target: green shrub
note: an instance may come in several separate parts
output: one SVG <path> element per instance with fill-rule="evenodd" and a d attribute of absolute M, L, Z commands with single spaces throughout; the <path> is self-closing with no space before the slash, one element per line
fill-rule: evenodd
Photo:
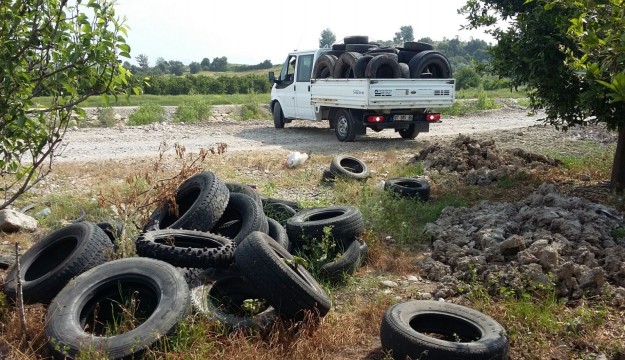
<path fill-rule="evenodd" d="M 483 91 L 480 91 L 476 105 L 477 110 L 486 110 L 493 109 L 497 108 L 497 105 L 494 100 L 489 97 L 488 96 L 486 92 L 482 90 Z"/>
<path fill-rule="evenodd" d="M 165 111 L 163 107 L 158 105 L 152 104 L 145 104 L 140 106 L 136 111 L 129 116 L 128 125 L 134 126 L 135 125 L 145 125 L 157 122 L 161 122 L 165 121 Z"/>
<path fill-rule="evenodd" d="M 115 114 L 114 110 L 110 107 L 99 107 L 97 110 L 97 119 L 99 124 L 104 127 L 111 127 L 116 126 L 117 122 L 115 118 Z"/>
<path fill-rule="evenodd" d="M 212 113 L 212 106 L 210 102 L 206 97 L 200 96 L 193 96 L 182 102 L 178 107 L 173 117 L 173 121 L 176 122 L 195 123 L 199 121 L 208 119 Z"/>
<path fill-rule="evenodd" d="M 250 95 L 244 104 L 242 105 L 240 117 L 241 120 L 265 119 L 269 119 L 269 115 L 267 111 L 262 108 L 256 96 Z"/>

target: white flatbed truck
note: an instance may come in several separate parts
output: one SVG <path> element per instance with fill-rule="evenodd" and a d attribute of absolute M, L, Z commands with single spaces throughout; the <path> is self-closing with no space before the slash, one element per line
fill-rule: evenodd
<path fill-rule="evenodd" d="M 448 107 L 453 105 L 455 98 L 455 79 L 399 78 L 388 79 L 362 78 L 336 79 L 332 78 L 312 79 L 313 67 L 319 57 L 330 49 L 319 49 L 307 51 L 296 51 L 289 54 L 277 78 L 273 72 L 269 72 L 269 78 L 273 83 L 270 102 L 270 107 L 276 128 L 282 128 L 293 120 L 329 121 L 330 128 L 334 128 L 337 139 L 343 142 L 355 141 L 356 135 L 364 135 L 367 128 L 377 131 L 385 129 L 393 129 L 406 139 L 413 139 L 421 132 L 428 132 L 431 123 L 440 122 L 440 113 L 429 113 L 427 109 Z"/>

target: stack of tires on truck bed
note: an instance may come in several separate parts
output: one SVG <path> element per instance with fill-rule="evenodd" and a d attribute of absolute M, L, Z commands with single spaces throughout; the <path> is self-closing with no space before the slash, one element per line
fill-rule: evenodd
<path fill-rule="evenodd" d="M 375 43 L 370 43 L 367 36 L 349 36 L 344 38 L 344 44 L 334 44 L 330 50 L 319 57 L 315 63 L 313 71 L 313 78 L 317 79 L 324 78 L 440 78 L 452 78 L 452 70 L 449 62 L 445 55 L 433 49 L 431 44 L 420 42 L 405 42 L 402 47 L 383 47 Z"/>
<path fill-rule="evenodd" d="M 352 275 L 362 263 L 368 252 L 366 243 L 359 238 L 365 226 L 361 212 L 356 207 L 344 206 L 304 209 L 294 202 L 279 199 L 263 198 L 251 187 L 236 183 L 223 183 L 213 172 L 205 171 L 186 179 L 177 189 L 174 202 L 164 199 L 161 206 L 154 210 L 135 242 L 137 256 L 111 260 L 120 245 L 119 241 L 123 228 L 120 224 L 79 222 L 58 229 L 36 243 L 20 257 L 21 270 L 14 266 L 9 270 L 3 290 L 8 299 L 15 302 L 19 279 L 24 302 L 49 304 L 45 321 L 45 333 L 55 358 L 72 358 L 95 351 L 110 359 L 131 358 L 162 340 L 163 336 L 172 333 L 191 310 L 219 322 L 227 330 L 269 330 L 278 318 L 301 320 L 326 316 L 331 306 L 329 296 L 302 263 L 326 249 L 327 261 L 318 262 L 312 272 L 330 282 L 341 281 L 346 274 Z"/>

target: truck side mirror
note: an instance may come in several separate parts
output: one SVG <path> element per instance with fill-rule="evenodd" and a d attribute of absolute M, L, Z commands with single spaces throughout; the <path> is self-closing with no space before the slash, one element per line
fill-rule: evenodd
<path fill-rule="evenodd" d="M 275 83 L 276 82 L 275 75 L 273 71 L 270 71 L 268 74 L 269 80 L 271 83 Z"/>

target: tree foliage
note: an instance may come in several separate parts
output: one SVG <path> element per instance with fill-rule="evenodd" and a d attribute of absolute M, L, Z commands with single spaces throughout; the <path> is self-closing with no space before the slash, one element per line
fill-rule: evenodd
<path fill-rule="evenodd" d="M 319 41 L 319 48 L 323 48 L 325 47 L 330 48 L 336 41 L 336 37 L 334 33 L 328 28 L 325 28 L 321 33 Z"/>
<path fill-rule="evenodd" d="M 146 69 L 149 68 L 149 60 L 147 55 L 143 54 L 138 54 L 135 59 L 140 68 Z"/>
<path fill-rule="evenodd" d="M 401 44 L 408 41 L 409 42 L 414 41 L 414 36 L 413 27 L 410 25 L 406 26 L 402 26 L 400 27 L 400 31 L 395 33 L 395 35 L 393 39 L 393 43 L 397 44 Z"/>
<path fill-rule="evenodd" d="M 196 62 L 191 62 L 189 65 L 189 72 L 192 74 L 196 74 L 200 72 L 201 71 L 201 67 L 200 63 Z"/>
<path fill-rule="evenodd" d="M 625 130 L 623 112 L 623 99 L 615 96 L 620 90 L 621 78 L 625 84 L 623 51 L 624 27 L 623 20 L 624 4 L 623 0 L 598 1 L 550 0 L 469 0 L 461 12 L 466 15 L 471 28 L 486 27 L 499 43 L 491 51 L 493 68 L 500 76 L 508 77 L 514 86 L 527 85 L 530 91 L 531 106 L 536 109 L 543 108 L 546 113 L 546 121 L 562 129 L 577 125 L 584 125 L 591 121 L 605 122 L 610 129 L 619 129 L 619 141 L 613 165 L 612 185 L 621 191 L 625 182 L 625 165 L 621 159 L 625 159 Z M 505 20 L 511 25 L 504 28 L 497 25 L 497 20 Z"/>
<path fill-rule="evenodd" d="M 210 69 L 210 62 L 209 58 L 205 57 L 206 58 L 203 58 L 200 64 L 203 71 L 209 71 Z"/>
<path fill-rule="evenodd" d="M 228 62 L 227 57 L 223 56 L 221 57 L 215 57 L 212 61 L 210 65 L 210 70 L 213 71 L 220 72 L 227 71 L 228 67 Z"/>
<path fill-rule="evenodd" d="M 117 18 L 111 1 L 90 0 L 76 3 L 60 0 L 42 0 L 38 1 L 0 1 L 0 74 L 2 95 L 0 99 L 0 191 L 3 195 L 0 205 L 0 209 L 5 208 L 49 173 L 52 162 L 73 114 L 82 112 L 76 106 L 92 95 L 121 93 L 126 86 L 129 75 L 119 62 L 118 57 L 130 58 L 130 49 L 124 39 L 126 32 L 123 22 Z M 36 104 L 33 99 L 39 96 L 51 96 L 51 105 Z"/>

